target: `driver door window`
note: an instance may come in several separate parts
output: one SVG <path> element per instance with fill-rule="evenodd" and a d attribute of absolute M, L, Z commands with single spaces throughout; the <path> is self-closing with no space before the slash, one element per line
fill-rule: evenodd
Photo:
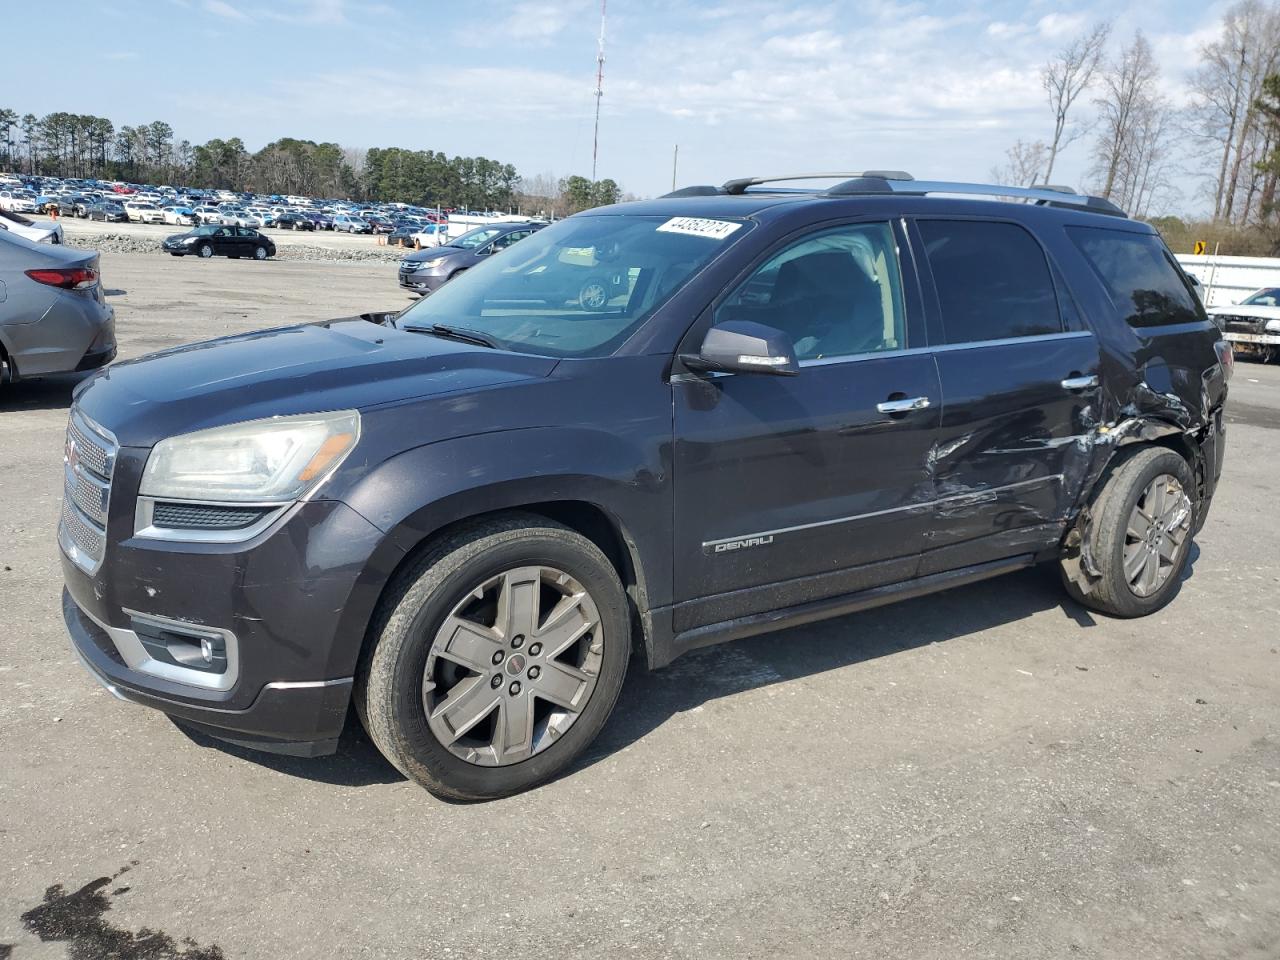
<path fill-rule="evenodd" d="M 789 246 L 768 260 L 716 310 L 715 321 L 750 320 L 779 329 L 793 340 L 798 360 L 818 360 L 901 349 L 906 346 L 905 319 L 896 241 L 891 227 L 885 223 L 846 225 L 814 234 Z"/>

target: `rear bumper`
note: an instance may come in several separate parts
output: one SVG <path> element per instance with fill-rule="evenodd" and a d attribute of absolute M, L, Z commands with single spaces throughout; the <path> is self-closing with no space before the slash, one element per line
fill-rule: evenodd
<path fill-rule="evenodd" d="M 12 323 L 4 326 L 11 361 L 18 378 L 29 378 L 98 368 L 114 358 L 117 348 L 113 308 L 95 298 L 64 291 L 38 320 L 28 323 Z"/>

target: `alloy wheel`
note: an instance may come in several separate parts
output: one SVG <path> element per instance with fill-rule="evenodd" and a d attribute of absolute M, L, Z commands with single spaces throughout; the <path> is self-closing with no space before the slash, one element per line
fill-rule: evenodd
<path fill-rule="evenodd" d="M 552 746 L 578 720 L 594 691 L 601 666 L 605 640 L 596 603 L 582 585 L 567 573 L 549 566 L 528 566 L 508 570 L 475 586 L 453 608 L 437 631 L 427 658 L 422 685 L 422 699 L 429 728 L 442 745 L 461 760 L 481 766 L 505 766 L 522 761 Z"/>
<path fill-rule="evenodd" d="M 1134 594 L 1139 597 L 1149 597 L 1163 587 L 1175 570 L 1191 525 L 1191 503 L 1179 480 L 1170 474 L 1160 474 L 1146 487 L 1131 513 L 1127 524 L 1123 554 L 1124 576 Z"/>

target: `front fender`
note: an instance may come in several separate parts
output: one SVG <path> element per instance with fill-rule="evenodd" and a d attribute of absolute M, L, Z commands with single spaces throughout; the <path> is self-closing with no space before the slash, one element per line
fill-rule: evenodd
<path fill-rule="evenodd" d="M 668 468 L 669 434 L 617 434 L 584 427 L 535 427 L 448 439 L 411 449 L 386 460 L 342 493 L 342 500 L 386 534 L 368 564 L 371 578 L 385 577 L 424 541 L 450 525 L 479 515 L 552 503 L 582 503 L 598 509 L 609 519 L 631 556 L 642 611 L 671 603 L 672 583 L 671 542 L 672 494 Z M 369 619 L 374 611 L 373 606 L 357 615 Z"/>

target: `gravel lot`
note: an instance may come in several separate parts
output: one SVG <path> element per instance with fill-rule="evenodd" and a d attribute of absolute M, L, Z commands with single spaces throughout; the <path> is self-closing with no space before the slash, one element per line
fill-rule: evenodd
<path fill-rule="evenodd" d="M 570 775 L 528 794 L 491 804 L 446 805 L 399 778 L 352 724 L 337 756 L 314 762 L 271 757 L 190 738 L 159 714 L 113 701 L 74 661 L 60 619 L 56 542 L 62 435 L 72 379 L 57 378 L 0 392 L 0 910 L 0 957 L 27 958 L 532 957 L 845 958 L 1280 957 L 1280 516 L 1275 506 L 1280 463 L 1280 369 L 1240 363 L 1233 386 L 1227 470 L 1190 576 L 1173 605 L 1147 621 L 1105 620 L 1068 603 L 1052 578 L 1038 570 L 813 626 L 698 652 L 653 675 L 634 670 L 602 740 Z M 102 265 L 125 356 L 214 335 L 404 305 L 390 264 L 171 260 L 147 254 L 105 254 Z M 39 907 L 53 884 L 78 896 Z"/>

